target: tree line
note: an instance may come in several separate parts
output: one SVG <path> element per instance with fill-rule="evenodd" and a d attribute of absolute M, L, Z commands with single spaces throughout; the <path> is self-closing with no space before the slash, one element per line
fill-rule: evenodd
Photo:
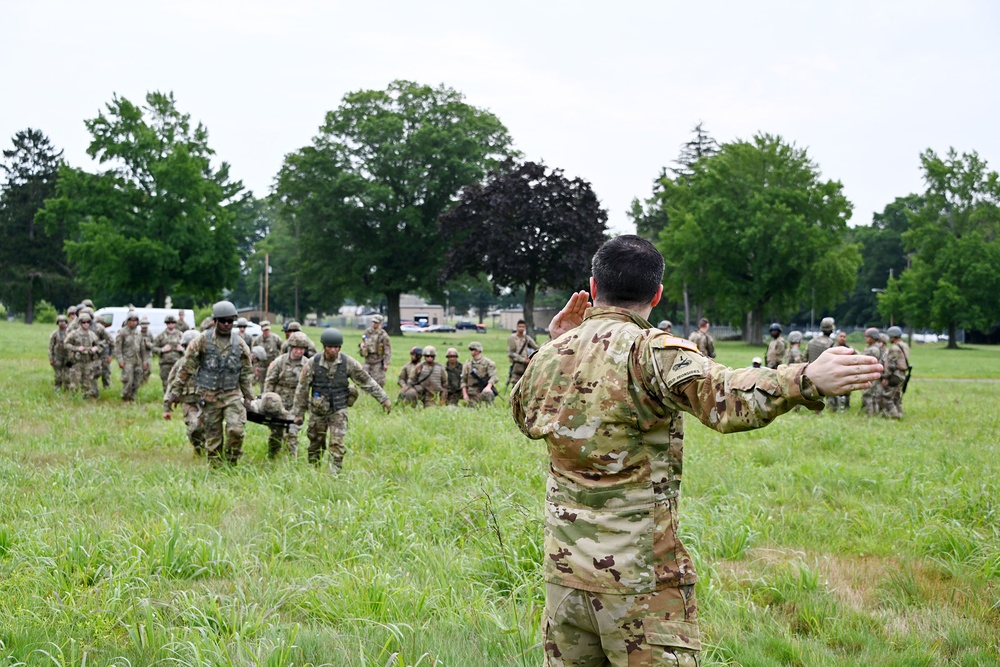
<path fill-rule="evenodd" d="M 86 293 L 102 303 L 152 303 L 192 307 L 226 296 L 241 305 L 257 304 L 267 257 L 270 310 L 300 318 L 305 311 L 332 312 L 349 299 L 376 305 L 388 315 L 391 332 L 398 333 L 400 295 L 415 292 L 482 315 L 501 300 L 523 304 L 530 327 L 533 306 L 586 284 L 590 257 L 607 235 L 607 216 L 589 182 L 540 163 L 524 162 L 504 124 L 490 111 L 472 106 L 454 89 L 396 80 L 385 89 L 350 92 L 325 118 L 311 144 L 288 153 L 268 195 L 259 197 L 245 189 L 209 146 L 207 129 L 179 110 L 172 93 L 151 92 L 140 105 L 118 95 L 86 126 L 92 138 L 87 152 L 102 168 L 94 173 L 67 164 L 39 129 L 20 131 L 4 154 L 5 181 L 0 192 L 0 301 L 30 322 L 39 299 L 65 308 Z M 702 315 L 743 326 L 748 342 L 759 342 L 763 323 L 831 313 L 844 323 L 866 324 L 887 320 L 954 332 L 959 326 L 989 330 L 1000 318 L 996 299 L 998 178 L 976 154 L 921 155 L 927 190 L 895 199 L 867 225 L 848 226 L 852 208 L 838 181 L 825 180 L 805 149 L 770 133 L 720 144 L 699 124 L 671 168 L 662 170 L 649 197 L 634 201 L 630 213 L 639 233 L 657 242 L 667 261 L 665 301 L 653 315 L 689 322 Z"/>

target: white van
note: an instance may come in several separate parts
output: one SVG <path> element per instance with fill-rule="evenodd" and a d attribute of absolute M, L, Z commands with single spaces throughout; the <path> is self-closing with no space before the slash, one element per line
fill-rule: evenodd
<path fill-rule="evenodd" d="M 197 328 L 199 323 L 195 321 L 193 310 L 185 309 L 110 307 L 102 307 L 95 312 L 95 316 L 101 319 L 110 334 L 115 335 L 125 323 L 126 314 L 130 311 L 136 312 L 140 319 L 145 316 L 149 321 L 149 331 L 154 337 L 166 329 L 164 318 L 171 314 L 176 317 L 179 312 L 183 312 L 185 321 L 189 327 Z"/>

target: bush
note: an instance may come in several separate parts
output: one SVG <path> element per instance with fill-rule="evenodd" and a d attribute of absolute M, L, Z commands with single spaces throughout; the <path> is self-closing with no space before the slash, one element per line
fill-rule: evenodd
<path fill-rule="evenodd" d="M 6 319 L 8 314 L 7 311 L 6 307 L 1 303 L 0 304 L 0 319 Z"/>
<path fill-rule="evenodd" d="M 35 303 L 34 318 L 34 322 L 39 323 L 55 324 L 58 313 L 55 307 L 49 302 L 45 300 L 40 300 Z"/>

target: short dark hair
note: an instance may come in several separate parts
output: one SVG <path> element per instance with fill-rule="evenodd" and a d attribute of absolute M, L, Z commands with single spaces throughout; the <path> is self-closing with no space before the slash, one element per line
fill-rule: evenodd
<path fill-rule="evenodd" d="M 521 319 L 519 319 L 516 324 L 518 326 L 523 324 L 527 325 L 526 324 L 525 320 Z"/>
<path fill-rule="evenodd" d="M 656 295 L 663 279 L 664 265 L 663 257 L 653 244 L 644 238 L 634 235 L 622 235 L 607 241 L 598 249 L 592 260 L 592 274 L 598 287 L 598 298 L 602 303 L 622 307 L 648 305 Z"/>
<path fill-rule="evenodd" d="M 703 317 L 703 318 L 700 319 L 698 324 L 699 328 L 700 328 L 705 325 L 711 325 L 711 323 L 709 319 Z"/>

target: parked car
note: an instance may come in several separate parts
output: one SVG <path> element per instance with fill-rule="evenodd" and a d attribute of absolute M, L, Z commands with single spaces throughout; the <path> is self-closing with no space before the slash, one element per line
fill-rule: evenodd
<path fill-rule="evenodd" d="M 421 333 L 426 332 L 427 328 L 411 323 L 404 323 L 399 326 L 402 333 Z"/>
<path fill-rule="evenodd" d="M 426 332 L 433 333 L 452 333 L 456 332 L 457 328 L 450 325 L 444 324 L 434 325 L 426 328 Z"/>
<path fill-rule="evenodd" d="M 476 323 L 469 321 L 460 321 L 455 323 L 455 328 L 458 330 L 474 330 L 479 333 L 486 333 L 486 328 L 484 325 Z"/>

